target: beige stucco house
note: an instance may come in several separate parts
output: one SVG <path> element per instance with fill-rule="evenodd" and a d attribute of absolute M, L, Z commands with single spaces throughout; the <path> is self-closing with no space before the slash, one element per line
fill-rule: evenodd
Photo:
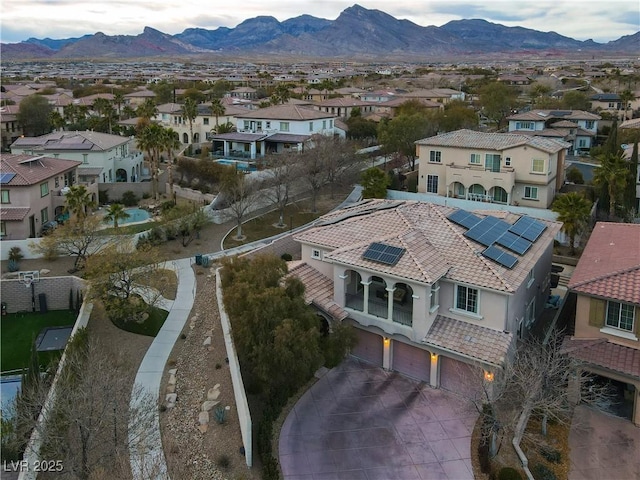
<path fill-rule="evenodd" d="M 568 288 L 577 295 L 574 335 L 565 339 L 564 346 L 565 351 L 585 364 L 587 370 L 609 380 L 619 395 L 617 410 L 640 427 L 640 230 L 640 225 L 598 222 L 594 229 L 569 283 Z"/>
<path fill-rule="evenodd" d="M 556 193 L 563 184 L 564 160 L 569 144 L 559 140 L 508 133 L 487 133 L 469 130 L 458 130 L 416 141 L 419 167 L 418 192 L 478 201 L 547 209 L 551 205 Z"/>
<path fill-rule="evenodd" d="M 306 299 L 328 317 L 356 326 L 358 342 L 352 353 L 366 361 L 426 382 L 433 386 L 466 393 L 485 373 L 488 379 L 506 360 L 517 337 L 525 337 L 538 319 L 548 298 L 553 239 L 561 224 L 503 212 L 486 215 L 423 202 L 407 201 L 367 200 L 353 206 L 324 215 L 313 227 L 293 235 L 301 250 L 301 261 L 290 262 L 290 274 L 298 276 L 306 286 Z M 484 233 L 496 237 L 488 240 Z"/>

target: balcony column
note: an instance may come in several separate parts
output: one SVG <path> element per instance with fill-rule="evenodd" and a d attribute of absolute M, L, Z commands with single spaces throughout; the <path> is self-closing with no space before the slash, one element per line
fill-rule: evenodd
<path fill-rule="evenodd" d="M 434 388 L 438 388 L 440 383 L 439 378 L 439 368 L 440 356 L 434 353 L 430 353 L 430 386 Z"/>
<path fill-rule="evenodd" d="M 250 145 L 250 157 L 251 159 L 255 159 L 256 157 L 256 142 L 251 142 Z"/>
<path fill-rule="evenodd" d="M 393 303 L 394 305 L 393 297 L 394 299 L 393 294 L 396 288 L 394 287 L 387 287 L 386 290 L 388 293 L 388 306 L 387 319 L 392 320 L 393 318 Z"/>
<path fill-rule="evenodd" d="M 229 155 L 229 142 L 226 140 L 224 140 L 223 143 L 224 144 L 223 149 L 223 153 L 225 157 L 228 157 Z"/>
<path fill-rule="evenodd" d="M 366 282 L 362 281 L 361 283 L 364 287 L 363 309 L 363 314 L 368 314 L 368 310 L 369 292 L 369 287 L 371 283 L 370 281 Z"/>
<path fill-rule="evenodd" d="M 391 340 L 387 337 L 383 337 L 383 367 L 386 371 L 391 369 L 391 358 L 392 354 L 391 349 Z"/>

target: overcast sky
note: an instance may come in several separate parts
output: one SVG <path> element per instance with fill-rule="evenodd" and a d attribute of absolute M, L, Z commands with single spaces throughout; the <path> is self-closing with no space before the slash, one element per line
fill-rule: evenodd
<path fill-rule="evenodd" d="M 102 32 L 108 35 L 139 35 L 146 25 L 170 34 L 180 33 L 190 27 L 214 29 L 222 26 L 232 28 L 247 19 L 262 15 L 272 16 L 281 21 L 304 14 L 335 20 L 344 9 L 354 4 L 355 0 L 241 0 L 237 2 L 220 0 L 2 0 L 2 9 L 0 38 L 1 42 L 18 42 L 31 37 L 61 39 Z M 580 40 L 592 39 L 599 42 L 605 42 L 640 31 L 640 9 L 638 0 L 532 0 L 449 0 L 445 1 L 379 0 L 363 0 L 357 3 L 365 8 L 381 10 L 399 19 L 406 19 L 422 26 L 440 26 L 452 20 L 478 18 L 508 26 L 520 26 L 546 32 L 551 31 Z"/>

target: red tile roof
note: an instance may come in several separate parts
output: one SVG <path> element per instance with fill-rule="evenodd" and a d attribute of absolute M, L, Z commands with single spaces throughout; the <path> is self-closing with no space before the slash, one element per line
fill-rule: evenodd
<path fill-rule="evenodd" d="M 632 303 L 640 305 L 640 224 L 630 224 L 598 222 L 594 229 L 569 283 L 568 288 L 576 292 Z"/>
<path fill-rule="evenodd" d="M 502 365 L 507 358 L 514 339 L 513 334 L 494 330 L 478 325 L 438 315 L 429 331 L 423 340 L 423 343 L 446 349 L 483 362 L 498 366 Z"/>
<path fill-rule="evenodd" d="M 15 186 L 27 186 L 37 184 L 58 175 L 68 171 L 83 163 L 79 161 L 23 154 L 4 154 L 0 156 L 0 172 L 5 173 L 15 173 L 15 175 L 6 185 L 10 187 Z"/>
<path fill-rule="evenodd" d="M 0 209 L 0 220 L 5 221 L 22 221 L 27 215 L 30 210 L 30 207 L 8 207 L 2 206 Z"/>
<path fill-rule="evenodd" d="M 573 337 L 566 337 L 563 342 L 562 351 L 570 356 L 574 358 L 590 364 L 605 368 L 609 370 L 640 379 L 640 350 L 610 342 L 605 339 L 580 339 Z"/>

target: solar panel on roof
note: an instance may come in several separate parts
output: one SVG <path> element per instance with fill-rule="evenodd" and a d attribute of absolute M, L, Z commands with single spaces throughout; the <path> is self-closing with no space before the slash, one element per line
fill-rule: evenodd
<path fill-rule="evenodd" d="M 532 243 L 524 238 L 517 235 L 509 231 L 507 231 L 497 239 L 496 243 L 512 251 L 521 255 L 525 254 L 532 245 Z"/>
<path fill-rule="evenodd" d="M 486 246 L 490 246 L 494 243 L 508 230 L 511 225 L 508 223 L 495 217 L 487 216 L 481 220 L 478 224 L 468 230 L 464 235 Z"/>
<path fill-rule="evenodd" d="M 7 184 L 14 178 L 16 174 L 14 173 L 0 173 L 0 184 Z"/>
<path fill-rule="evenodd" d="M 495 246 L 490 246 L 482 252 L 482 255 L 510 269 L 514 267 L 517 262 L 518 261 L 516 257 L 512 255 L 501 250 Z"/>
<path fill-rule="evenodd" d="M 363 254 L 363 258 L 369 260 L 390 265 L 396 265 L 406 249 L 377 242 L 373 242 Z"/>
<path fill-rule="evenodd" d="M 480 218 L 473 214 L 464 210 L 456 210 L 447 217 L 447 218 L 455 223 L 460 225 L 469 229 L 478 224 L 481 220 Z"/>
<path fill-rule="evenodd" d="M 527 216 L 522 216 L 518 221 L 509 228 L 509 231 L 530 241 L 531 242 L 535 242 L 545 230 L 547 228 L 545 224 Z"/>

